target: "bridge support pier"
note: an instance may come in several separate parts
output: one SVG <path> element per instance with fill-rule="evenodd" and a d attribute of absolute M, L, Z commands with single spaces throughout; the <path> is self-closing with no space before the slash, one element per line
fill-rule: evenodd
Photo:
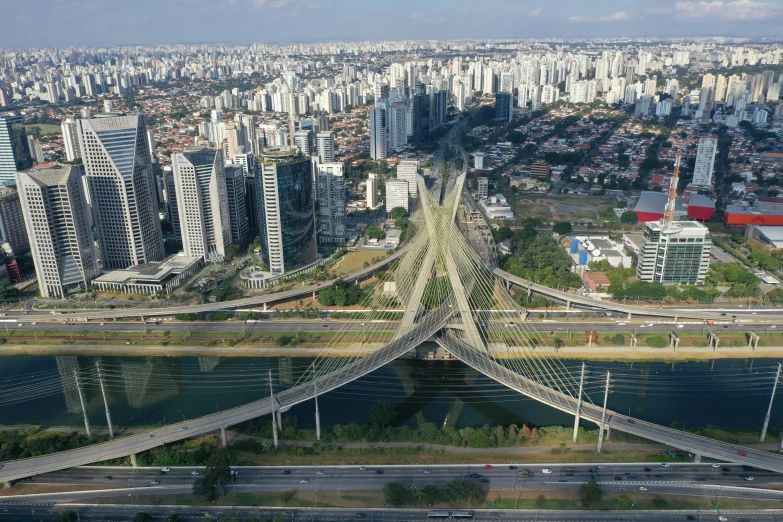
<path fill-rule="evenodd" d="M 114 438 L 114 431 L 107 399 L 105 388 L 105 384 L 100 364 L 97 360 L 96 362 L 96 366 L 102 395 L 105 407 L 105 411 L 109 432 L 111 440 Z"/>
<path fill-rule="evenodd" d="M 756 351 L 758 345 L 759 339 L 759 335 L 755 332 L 751 331 L 749 335 L 748 347 L 753 349 L 751 350 Z"/>
<path fill-rule="evenodd" d="M 315 402 L 315 412 L 316 432 L 317 440 L 320 441 L 321 439 L 321 432 L 320 417 L 318 403 L 317 385 L 315 385 L 315 392 L 314 396 Z"/>
<path fill-rule="evenodd" d="M 137 461 L 137 457 L 135 453 L 134 453 L 130 455 L 131 466 L 135 468 L 138 467 Z"/>
<path fill-rule="evenodd" d="M 74 369 L 74 373 L 75 383 L 78 393 L 81 407 L 83 414 L 86 432 L 86 434 L 89 440 L 92 440 L 92 435 L 89 421 L 86 410 L 85 403 L 84 394 L 81 385 L 79 381 L 78 370 Z"/>
<path fill-rule="evenodd" d="M 680 341 L 680 339 L 674 332 L 670 332 L 670 348 L 672 348 L 675 353 L 677 349 Z"/>
<path fill-rule="evenodd" d="M 269 370 L 269 376 L 270 396 L 272 407 L 272 412 L 273 438 L 274 446 L 277 450 L 279 446 L 278 440 L 277 425 L 275 411 L 275 400 L 273 391 L 271 370 Z"/>
<path fill-rule="evenodd" d="M 266 312 L 267 312 L 267 303 L 263 303 L 263 311 Z"/>
<path fill-rule="evenodd" d="M 766 413 L 760 438 L 760 442 L 764 442 L 770 419 L 773 403 L 781 372 L 781 365 L 782 364 L 778 363 L 778 367 L 774 384 L 767 413 Z M 783 439 L 781 444 L 783 447 Z"/>
<path fill-rule="evenodd" d="M 713 348 L 714 351 L 717 351 L 720 339 L 713 331 L 710 331 L 708 337 L 709 342 L 709 346 Z"/>
<path fill-rule="evenodd" d="M 527 294 L 529 300 L 532 296 L 533 290 L 532 291 L 532 286 L 531 286 L 527 288 Z"/>
<path fill-rule="evenodd" d="M 220 428 L 222 445 L 225 449 L 228 445 L 227 440 L 226 430 L 225 426 Z"/>
<path fill-rule="evenodd" d="M 568 300 L 566 302 L 566 310 L 570 310 L 571 308 L 571 302 L 572 301 Z"/>
<path fill-rule="evenodd" d="M 316 299 L 316 291 L 313 291 L 312 296 L 314 302 Z"/>
<path fill-rule="evenodd" d="M 695 453 L 693 462 L 696 463 L 700 463 L 702 458 L 702 456 L 698 454 L 696 454 Z"/>
<path fill-rule="evenodd" d="M 627 316 L 627 320 L 630 320 L 628 321 L 632 320 L 632 313 L 629 312 Z"/>
<path fill-rule="evenodd" d="M 599 426 L 599 433 L 597 445 L 597 453 L 601 451 L 602 447 L 605 425 L 606 412 L 608 397 L 610 381 L 610 373 L 611 372 L 607 371 L 607 375 L 605 391 L 605 395 L 602 413 L 601 422 Z"/>
<path fill-rule="evenodd" d="M 637 345 L 638 341 L 637 337 L 635 333 L 631 333 L 630 335 L 631 341 L 631 347 L 634 351 Z"/>
<path fill-rule="evenodd" d="M 582 363 L 580 382 L 579 392 L 577 405 L 576 410 L 575 420 L 572 440 L 575 442 L 577 441 L 578 430 L 580 419 L 581 408 L 582 400 L 583 384 L 585 373 L 585 363 Z"/>
<path fill-rule="evenodd" d="M 608 441 L 612 438 L 611 437 L 612 431 L 610 426 L 607 426 L 606 429 L 606 433 L 605 440 Z"/>
<path fill-rule="evenodd" d="M 5 481 L 4 483 L 4 487 L 7 488 L 7 489 L 12 487 L 12 482 L 10 481 Z"/>

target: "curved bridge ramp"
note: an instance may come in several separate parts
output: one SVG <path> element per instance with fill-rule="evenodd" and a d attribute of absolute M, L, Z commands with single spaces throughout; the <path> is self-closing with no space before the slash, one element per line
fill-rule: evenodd
<path fill-rule="evenodd" d="M 776 454 L 722 442 L 681 431 L 646 422 L 607 410 L 605 427 L 635 435 L 698 455 L 726 462 L 731 462 L 776 472 L 783 473 L 783 457 Z M 496 381 L 526 396 L 573 415 L 576 413 L 577 399 L 531 380 L 499 364 L 484 354 L 479 352 L 449 331 L 436 338 L 436 342 L 458 359 Z M 600 426 L 602 408 L 582 401 L 581 417 Z M 737 454 L 740 450 L 748 456 L 742 457 Z"/>

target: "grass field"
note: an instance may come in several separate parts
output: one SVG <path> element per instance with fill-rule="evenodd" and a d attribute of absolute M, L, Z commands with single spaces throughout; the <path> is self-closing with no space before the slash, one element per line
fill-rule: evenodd
<path fill-rule="evenodd" d="M 347 274 L 355 271 L 363 267 L 365 263 L 372 264 L 385 258 L 391 251 L 371 250 L 361 250 L 349 252 L 336 263 L 330 267 L 329 272 L 337 276 Z"/>
<path fill-rule="evenodd" d="M 618 221 L 612 210 L 615 206 L 617 201 L 613 196 L 606 196 L 550 195 L 543 196 L 535 194 L 518 196 L 514 200 L 514 212 L 519 216 L 555 221 L 582 222 L 589 221 L 593 222 L 602 221 Z"/>
<path fill-rule="evenodd" d="M 31 128 L 36 127 L 40 130 L 41 135 L 46 135 L 61 134 L 61 126 L 53 124 L 33 124 L 31 125 L 26 125 L 25 127 L 27 132 L 30 133 Z"/>

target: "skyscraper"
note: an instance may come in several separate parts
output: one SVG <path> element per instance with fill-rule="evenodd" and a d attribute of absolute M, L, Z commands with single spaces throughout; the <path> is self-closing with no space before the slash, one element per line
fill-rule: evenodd
<path fill-rule="evenodd" d="M 202 257 L 206 260 L 224 260 L 226 247 L 231 244 L 231 234 L 223 159 L 221 151 L 213 149 L 192 149 L 173 155 L 172 162 L 183 244 L 184 255 L 192 257 Z"/>
<path fill-rule="evenodd" d="M 232 243 L 239 243 L 244 240 L 247 235 L 249 227 L 246 204 L 245 178 L 242 165 L 238 164 L 225 165 L 225 183 L 227 196 L 229 219 Z"/>
<path fill-rule="evenodd" d="M 316 163 L 318 212 L 321 228 L 319 236 L 319 243 L 344 244 L 346 236 L 346 219 L 347 215 L 344 170 L 344 164 L 340 162 Z"/>
<path fill-rule="evenodd" d="M 409 190 L 407 180 L 390 178 L 386 180 L 385 188 L 386 196 L 386 211 L 388 215 L 393 209 L 400 207 L 404 208 L 407 212 L 409 208 Z"/>
<path fill-rule="evenodd" d="M 495 110 L 496 108 L 496 119 L 507 122 L 510 122 L 513 118 L 513 93 L 509 92 L 498 92 L 496 95 Z"/>
<path fill-rule="evenodd" d="M 370 155 L 373 160 L 383 160 L 387 158 L 387 138 L 386 134 L 387 122 L 387 113 L 385 105 L 373 107 L 370 111 Z"/>
<path fill-rule="evenodd" d="M 106 115 L 91 119 L 76 120 L 79 127 L 79 143 L 83 158 L 103 266 L 106 269 L 119 269 L 152 261 L 160 261 L 165 257 L 153 183 L 151 161 L 147 140 L 145 119 L 143 115 Z"/>
<path fill-rule="evenodd" d="M 409 194 L 414 197 L 418 196 L 417 176 L 418 178 L 419 161 L 413 160 L 401 160 L 396 167 L 397 178 L 402 179 L 408 182 Z"/>
<path fill-rule="evenodd" d="M 0 116 L 0 184 L 11 183 L 15 182 L 15 175 L 17 171 L 30 169 L 33 165 L 33 160 L 22 117 L 17 115 Z"/>
<path fill-rule="evenodd" d="M 177 199 L 176 186 L 174 179 L 174 174 L 171 167 L 167 166 L 163 172 L 163 176 L 166 206 L 166 218 L 172 228 L 173 236 L 181 239 L 181 229 Z"/>
<path fill-rule="evenodd" d="M 302 130 L 294 132 L 294 145 L 306 156 L 311 156 L 313 152 L 313 135 L 312 131 L 308 130 Z"/>
<path fill-rule="evenodd" d="M 79 148 L 78 133 L 78 126 L 73 118 L 68 118 L 62 122 L 61 127 L 67 161 L 73 161 L 76 159 L 81 157 L 81 152 Z"/>
<path fill-rule="evenodd" d="M 330 162 L 334 162 L 335 146 L 335 136 L 333 131 L 323 131 L 316 134 L 318 161 L 321 163 Z"/>
<path fill-rule="evenodd" d="M 368 209 L 374 209 L 378 207 L 378 182 L 377 175 L 373 173 L 369 173 L 368 178 L 366 182 L 366 203 Z"/>
<path fill-rule="evenodd" d="M 81 166 L 69 166 L 42 170 L 31 170 L 19 172 L 16 176 L 21 198 L 26 228 L 32 240 L 31 246 L 40 292 L 43 297 L 65 297 L 76 291 L 86 291 L 92 279 L 99 274 L 92 236 L 88 226 L 85 200 L 81 179 L 83 170 Z"/>
<path fill-rule="evenodd" d="M 447 117 L 447 104 L 448 92 L 445 90 L 438 90 L 434 92 L 433 91 L 431 109 L 431 120 L 433 125 L 445 124 Z"/>
<path fill-rule="evenodd" d="M 714 162 L 717 150 L 717 140 L 712 138 L 700 138 L 695 163 L 693 177 L 693 185 L 699 187 L 713 187 L 713 182 Z"/>
<path fill-rule="evenodd" d="M 26 229 L 20 196 L 17 188 L 10 186 L 0 187 L 0 238 L 4 242 L 8 242 L 14 254 L 19 255 L 26 253 L 30 250 L 29 240 Z"/>
<path fill-rule="evenodd" d="M 315 226 L 313 185 L 310 159 L 291 147 L 265 148 L 260 155 L 260 165 L 257 182 L 259 233 L 264 261 L 271 272 L 279 274 L 303 267 L 316 261 L 317 257 Z"/>

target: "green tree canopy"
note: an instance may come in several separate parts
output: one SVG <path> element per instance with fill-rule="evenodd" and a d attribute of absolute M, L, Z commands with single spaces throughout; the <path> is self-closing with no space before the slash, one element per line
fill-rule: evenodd
<path fill-rule="evenodd" d="M 572 226 L 570 222 L 562 221 L 556 223 L 553 227 L 553 231 L 559 234 L 569 234 L 572 230 Z"/>
<path fill-rule="evenodd" d="M 391 219 L 396 220 L 403 218 L 407 218 L 408 214 L 407 210 L 402 207 L 394 207 L 390 212 L 388 217 Z"/>
<path fill-rule="evenodd" d="M 230 458 L 227 452 L 218 451 L 207 460 L 205 469 L 202 476 L 196 480 L 193 486 L 193 492 L 200 500 L 207 501 L 212 501 L 223 491 L 232 478 L 230 466 Z"/>
<path fill-rule="evenodd" d="M 399 481 L 394 481 L 386 484 L 383 488 L 384 495 L 387 503 L 397 507 L 399 507 L 411 500 L 411 496 L 407 488 Z"/>
<path fill-rule="evenodd" d="M 383 231 L 377 226 L 371 226 L 366 229 L 365 235 L 371 239 L 383 239 L 384 235 Z"/>
<path fill-rule="evenodd" d="M 621 223 L 626 224 L 634 224 L 638 222 L 638 217 L 634 211 L 630 211 L 630 210 L 623 213 L 620 218 Z"/>
<path fill-rule="evenodd" d="M 581 485 L 579 489 L 580 500 L 583 507 L 590 508 L 601 501 L 603 493 L 596 481 L 593 480 Z"/>

